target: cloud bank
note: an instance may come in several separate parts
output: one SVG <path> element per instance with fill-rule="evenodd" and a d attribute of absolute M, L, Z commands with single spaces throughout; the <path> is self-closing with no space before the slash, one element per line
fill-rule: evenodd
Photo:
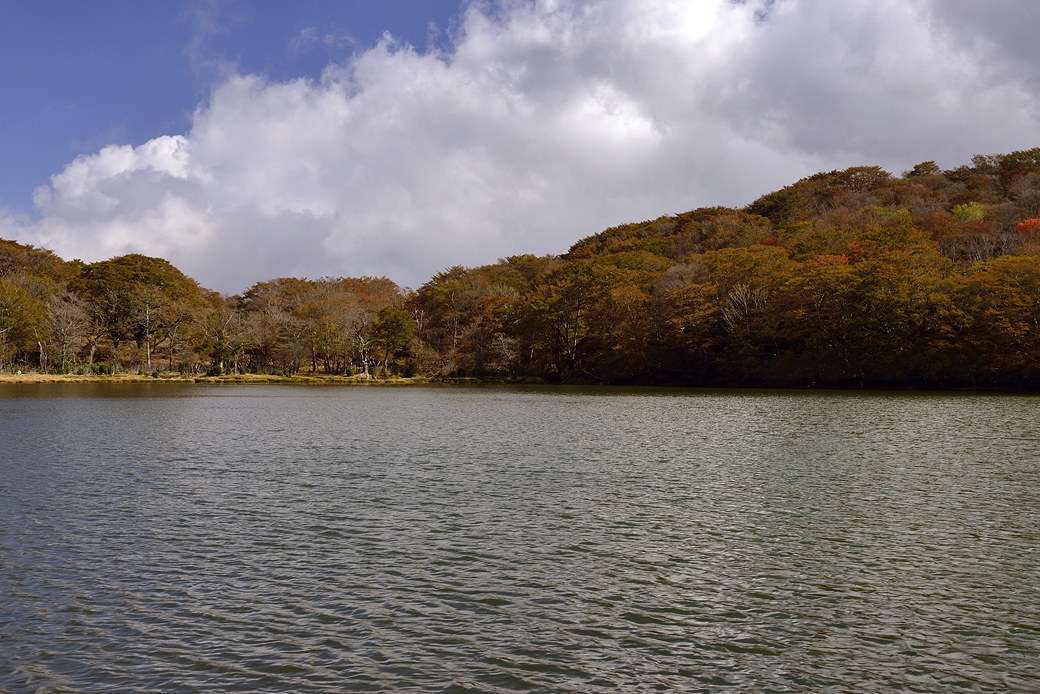
<path fill-rule="evenodd" d="M 165 257 L 206 286 L 230 293 L 275 276 L 385 275 L 413 287 L 447 266 L 483 264 L 509 254 L 562 252 L 580 238 L 617 224 L 708 205 L 741 205 L 811 172 L 861 164 L 879 164 L 897 171 L 929 158 L 953 167 L 972 155 L 1040 146 L 1040 49 L 1028 30 L 1040 21 L 1040 7 L 1029 0 L 981 6 L 968 0 L 624 0 L 602 1 L 539 0 L 470 5 L 464 10 L 448 49 L 420 51 L 388 37 L 344 63 L 328 65 L 319 79 L 274 83 L 259 75 L 233 75 L 216 85 L 185 135 L 159 137 L 140 146 L 114 145 L 75 160 L 36 192 L 37 219 L 0 219 L 0 236 L 45 246 L 65 257 L 92 261 L 132 252 Z"/>

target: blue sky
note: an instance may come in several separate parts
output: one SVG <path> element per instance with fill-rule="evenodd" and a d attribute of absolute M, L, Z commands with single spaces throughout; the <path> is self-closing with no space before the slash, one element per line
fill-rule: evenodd
<path fill-rule="evenodd" d="M 856 165 L 879 165 L 897 173 L 927 159 L 952 168 L 979 154 L 1040 147 L 1040 4 L 1033 0 L 649 0 L 506 0 L 349 2 L 41 0 L 0 4 L 0 235 L 90 262 L 132 252 L 166 258 L 207 287 L 231 293 L 274 277 L 385 276 L 412 288 L 448 266 L 487 264 L 507 255 L 561 253 L 577 240 L 611 226 L 712 205 L 740 206 L 811 173 Z"/>
<path fill-rule="evenodd" d="M 460 7 L 458 0 L 316 0 L 228 2 L 169 2 L 130 0 L 31 0 L 0 3 L 0 81 L 6 93 L 0 104 L 0 206 L 32 212 L 31 192 L 78 155 L 94 153 L 111 142 L 140 144 L 157 136 L 184 133 L 191 127 L 191 114 L 223 75 L 222 67 L 233 66 L 245 73 L 262 73 L 277 81 L 319 75 L 325 66 L 372 45 L 386 32 L 421 48 L 431 39 L 442 41 Z M 336 40 L 304 42 L 298 39 L 307 29 Z"/>

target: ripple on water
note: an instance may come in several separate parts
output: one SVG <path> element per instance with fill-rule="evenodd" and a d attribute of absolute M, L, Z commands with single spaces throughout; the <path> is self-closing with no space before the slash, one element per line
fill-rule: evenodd
<path fill-rule="evenodd" d="M 0 400 L 0 645 L 0 691 L 438 692 L 597 691 L 931 692 L 1040 690 L 1040 596 L 1036 580 L 1039 435 L 1035 398 L 1013 396 L 542 389 L 175 387 L 20 389 Z"/>

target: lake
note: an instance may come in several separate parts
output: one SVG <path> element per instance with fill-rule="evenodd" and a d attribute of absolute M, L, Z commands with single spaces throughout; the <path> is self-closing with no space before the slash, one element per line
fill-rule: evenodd
<path fill-rule="evenodd" d="M 1026 395 L 493 387 L 324 387 L 114 384 L 0 385 L 0 692 L 865 692 L 1040 692 L 1040 398 Z"/>

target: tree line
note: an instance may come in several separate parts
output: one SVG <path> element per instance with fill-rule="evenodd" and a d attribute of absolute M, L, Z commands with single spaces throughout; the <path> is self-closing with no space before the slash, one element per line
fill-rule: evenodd
<path fill-rule="evenodd" d="M 252 373 L 541 379 L 552 382 L 698 385 L 703 386 L 969 388 L 1033 389 L 1040 381 L 1040 148 L 1000 155 L 976 155 L 969 164 L 947 171 L 927 161 L 896 177 L 874 165 L 819 173 L 763 196 L 744 208 L 711 207 L 612 228 L 576 242 L 564 256 L 515 255 L 478 268 L 446 268 L 416 290 L 405 290 L 386 278 L 273 279 L 231 297 L 204 289 L 163 259 L 131 254 L 92 264 L 64 261 L 50 251 L 0 239 L 0 369 L 27 368 L 58 372 L 171 371 L 195 374 Z"/>

